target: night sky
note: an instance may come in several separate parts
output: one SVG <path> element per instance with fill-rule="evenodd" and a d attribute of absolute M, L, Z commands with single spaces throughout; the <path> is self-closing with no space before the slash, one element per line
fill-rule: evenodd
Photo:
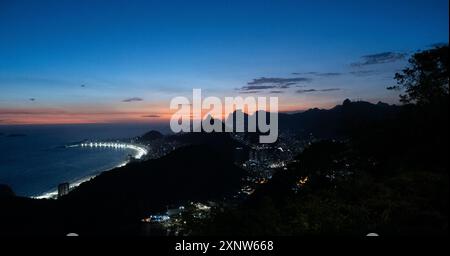
<path fill-rule="evenodd" d="M 408 57 L 413 53 L 448 41 L 448 0 L 402 1 L 382 0 L 372 1 L 275 1 L 25 1 L 0 0 L 0 124 L 34 124 L 120 122 L 158 122 L 169 118 L 169 101 L 176 96 L 190 96 L 193 88 L 202 88 L 205 96 L 279 96 L 280 111 L 302 110 L 313 107 L 328 108 L 340 103 L 346 98 L 378 102 L 397 103 L 398 92 L 385 90 L 395 83 L 393 75 L 406 65 Z"/>

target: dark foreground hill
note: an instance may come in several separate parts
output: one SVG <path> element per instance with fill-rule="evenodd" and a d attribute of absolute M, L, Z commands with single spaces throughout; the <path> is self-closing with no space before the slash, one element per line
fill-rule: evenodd
<path fill-rule="evenodd" d="M 9 197 L 0 201 L 1 206 L 0 223 L 2 227 L 0 234 L 62 234 L 73 232 L 86 235 L 95 234 L 111 235 L 116 234 L 138 234 L 139 220 L 152 213 L 165 210 L 167 205 L 179 203 L 189 200 L 207 200 L 220 198 L 232 194 L 238 189 L 243 172 L 230 161 L 230 157 L 219 149 L 206 145 L 195 145 L 181 148 L 160 159 L 135 163 L 102 174 L 92 180 L 81 185 L 68 195 L 58 200 L 38 200 L 15 197 Z"/>
<path fill-rule="evenodd" d="M 345 125 L 341 122 L 335 127 L 351 127 L 345 131 L 351 136 L 344 140 L 322 140 L 313 143 L 297 156 L 286 168 L 275 173 L 272 179 L 264 186 L 257 188 L 248 200 L 236 207 L 212 214 L 212 218 L 201 225 L 192 226 L 193 234 L 230 236 L 231 235 L 304 235 L 355 235 L 360 237 L 373 232 L 385 237 L 395 235 L 448 235 L 449 170 L 448 165 L 448 102 L 442 105 L 423 106 L 407 105 L 399 107 L 397 117 L 369 116 L 362 111 L 350 111 L 351 115 L 344 115 L 346 106 L 337 107 L 331 110 L 315 110 L 307 115 L 325 116 L 336 111 L 334 117 L 355 116 L 362 117 L 348 120 L 352 125 Z M 316 123 L 319 119 L 313 118 L 310 123 Z M 364 103 L 370 110 L 374 107 Z"/>
<path fill-rule="evenodd" d="M 140 139 L 144 141 L 151 142 L 155 140 L 161 139 L 165 136 L 163 134 L 157 131 L 153 130 L 151 131 L 150 131 L 141 136 Z"/>

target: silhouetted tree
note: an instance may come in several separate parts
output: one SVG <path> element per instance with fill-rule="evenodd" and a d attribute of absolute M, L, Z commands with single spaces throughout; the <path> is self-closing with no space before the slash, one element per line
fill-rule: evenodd
<path fill-rule="evenodd" d="M 412 103 L 420 105 L 427 105 L 431 103 L 439 103 L 448 101 L 449 93 L 448 59 L 448 45 L 446 45 L 415 53 L 409 60 L 409 66 L 400 72 L 395 74 L 395 78 L 397 81 L 397 86 L 388 87 L 388 89 L 405 89 L 405 94 L 399 96 L 402 103 Z"/>

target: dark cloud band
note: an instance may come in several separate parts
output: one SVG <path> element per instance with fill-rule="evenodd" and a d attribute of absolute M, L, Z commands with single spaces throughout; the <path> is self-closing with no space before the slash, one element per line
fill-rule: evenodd
<path fill-rule="evenodd" d="M 353 66 L 362 66 L 387 63 L 393 62 L 404 59 L 407 55 L 405 53 L 387 52 L 382 52 L 384 53 L 380 53 L 367 55 L 362 56 L 360 62 L 356 62 L 351 64 Z"/>
<path fill-rule="evenodd" d="M 303 94 L 303 93 L 318 92 L 324 92 L 337 91 L 341 89 L 339 88 L 327 88 L 325 89 L 301 89 L 296 91 L 296 93 Z"/>
<path fill-rule="evenodd" d="M 143 99 L 138 97 L 131 97 L 133 98 L 128 98 L 121 101 L 123 102 L 134 102 L 143 101 Z"/>

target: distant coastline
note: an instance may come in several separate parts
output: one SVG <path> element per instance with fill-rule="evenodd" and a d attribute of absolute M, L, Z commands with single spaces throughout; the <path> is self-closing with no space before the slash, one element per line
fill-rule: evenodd
<path fill-rule="evenodd" d="M 95 172 L 95 174 L 79 178 L 74 181 L 69 181 L 70 185 L 70 189 L 76 188 L 81 184 L 94 178 L 102 173 L 118 168 L 125 166 L 131 161 L 127 160 L 113 167 L 108 168 Z M 131 149 L 135 150 L 134 159 L 140 159 L 147 154 L 147 150 L 144 147 L 133 144 L 127 143 L 122 143 L 123 147 L 114 147 L 114 145 L 110 145 L 106 146 L 106 142 L 101 145 L 113 148 L 122 148 Z M 56 199 L 58 195 L 57 187 L 49 191 L 30 197 L 36 199 Z M 82 143 L 74 145 L 66 146 L 67 147 L 100 147 L 99 143 L 94 143 L 99 145 L 98 146 L 91 143 Z M 112 144 L 114 143 L 109 143 Z"/>
<path fill-rule="evenodd" d="M 77 187 L 83 183 L 88 181 L 96 177 L 102 173 L 105 172 L 118 168 L 122 167 L 128 164 L 130 162 L 128 161 L 124 161 L 124 162 L 114 167 L 105 169 L 99 171 L 95 174 L 80 178 L 72 182 L 68 182 L 70 183 L 70 189 L 73 189 Z M 56 199 L 58 195 L 58 193 L 57 188 L 54 189 L 47 192 L 41 193 L 35 196 L 30 196 L 30 198 L 37 199 Z"/>

